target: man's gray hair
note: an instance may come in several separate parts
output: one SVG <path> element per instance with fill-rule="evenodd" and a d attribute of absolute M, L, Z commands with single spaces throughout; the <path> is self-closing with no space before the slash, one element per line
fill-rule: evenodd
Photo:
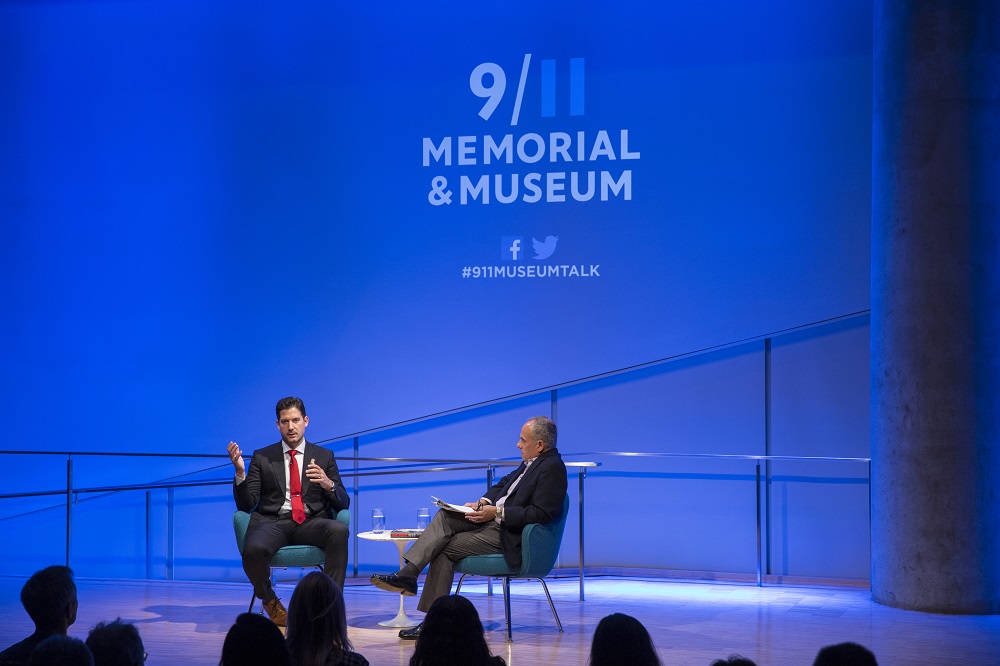
<path fill-rule="evenodd" d="M 543 416 L 536 416 L 529 419 L 529 422 L 533 438 L 544 442 L 546 450 L 556 448 L 557 440 L 557 429 L 556 425 L 550 418 Z"/>

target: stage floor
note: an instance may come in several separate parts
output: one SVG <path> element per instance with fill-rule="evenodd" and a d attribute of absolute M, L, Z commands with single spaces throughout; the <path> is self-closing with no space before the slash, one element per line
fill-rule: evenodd
<path fill-rule="evenodd" d="M 506 643 L 503 622 L 503 603 L 499 585 L 494 586 L 495 596 L 487 597 L 485 581 L 462 586 L 479 611 L 493 652 L 504 657 L 511 666 L 586 664 L 593 629 L 602 617 L 616 611 L 637 617 L 649 630 L 665 665 L 708 666 L 712 660 L 738 652 L 762 665 L 809 665 L 822 645 L 852 640 L 872 648 L 881 664 L 949 664 L 996 663 L 1000 650 L 1000 616 L 945 616 L 897 610 L 873 603 L 868 589 L 790 586 L 759 588 L 740 584 L 688 582 L 649 578 L 588 577 L 586 602 L 580 602 L 577 579 L 556 579 L 548 583 L 566 633 L 558 633 L 539 583 L 519 582 L 512 585 L 514 643 Z M 138 625 L 152 665 L 216 666 L 224 637 L 236 616 L 247 609 L 250 593 L 249 584 L 77 579 L 81 609 L 70 634 L 83 639 L 94 624 L 119 617 Z M 363 581 L 349 581 L 346 592 L 350 639 L 374 666 L 408 664 L 413 643 L 399 640 L 395 630 L 379 627 L 378 622 L 393 617 L 398 609 L 398 596 L 375 589 Z M 17 599 L 25 578 L 0 577 L 0 605 L 7 620 L 0 625 L 0 649 L 30 634 L 33 628 Z M 294 582 L 278 584 L 277 591 L 288 603 Z M 406 612 L 415 616 L 415 598 L 406 598 Z"/>

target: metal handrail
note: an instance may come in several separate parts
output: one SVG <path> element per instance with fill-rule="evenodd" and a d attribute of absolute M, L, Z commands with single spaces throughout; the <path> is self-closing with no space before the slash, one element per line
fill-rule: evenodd
<path fill-rule="evenodd" d="M 355 454 L 359 453 L 359 442 L 362 437 L 548 393 L 551 397 L 552 419 L 557 417 L 557 391 L 564 389 L 752 343 L 763 341 L 767 350 L 772 338 L 871 315 L 869 308 L 767 333 L 718 344 L 626 367 L 417 417 L 316 441 L 319 445 L 353 440 Z M 67 455 L 67 482 L 65 490 L 0 494 L 0 499 L 66 495 L 66 559 L 68 565 L 71 547 L 72 507 L 74 498 L 82 494 L 112 493 L 135 490 L 145 490 L 147 495 L 147 531 L 151 490 L 166 489 L 170 495 L 177 488 L 201 487 L 231 484 L 233 479 L 206 481 L 178 482 L 176 478 L 209 472 L 216 468 L 199 470 L 152 483 L 74 489 L 72 478 L 72 456 L 154 457 L 228 460 L 228 455 L 191 453 L 0 450 L 0 455 Z M 361 477 L 478 469 L 485 467 L 488 480 L 492 478 L 493 468 L 518 463 L 513 459 L 478 459 L 474 460 L 355 456 L 337 456 L 343 461 L 354 461 L 354 471 L 342 470 L 341 477 L 357 478 Z M 870 495 L 871 471 L 871 458 L 824 457 L 648 452 L 591 452 L 564 454 L 564 458 L 585 456 L 668 458 L 682 459 L 686 458 L 748 460 L 755 461 L 757 498 L 757 581 L 760 586 L 762 577 L 760 462 L 783 461 L 860 462 L 869 464 L 867 475 Z M 602 463 L 577 463 L 568 462 L 567 466 L 579 466 L 580 488 L 580 598 L 583 599 L 584 544 L 584 482 L 587 466 Z M 399 462 L 408 465 L 450 465 L 446 467 L 395 469 L 401 465 L 359 469 L 358 462 Z M 172 544 L 168 544 L 168 561 L 172 559 Z M 358 489 L 356 483 L 353 495 L 357 498 Z M 357 559 L 357 544 L 355 539 L 355 563 Z"/>
<path fill-rule="evenodd" d="M 823 326 L 869 316 L 872 311 L 868 308 L 778 330 L 705 347 L 641 363 L 500 397 L 428 414 L 320 440 L 312 442 L 316 444 L 353 440 L 403 427 L 450 416 L 546 393 L 553 394 L 559 390 L 613 377 L 752 343 L 766 341 L 776 337 L 797 333 Z M 194 454 L 122 452 L 112 455 L 131 456 L 155 456 L 168 457 L 174 455 L 195 458 L 227 457 L 219 454 Z M 0 451 L 0 454 L 11 453 L 38 453 L 84 455 L 107 455 L 99 452 L 49 451 Z"/>
<path fill-rule="evenodd" d="M 517 466 L 519 459 L 512 458 L 466 459 L 441 459 L 390 457 L 364 457 L 336 456 L 341 461 L 371 461 L 400 462 L 410 464 L 433 464 L 464 465 L 460 467 L 423 467 L 412 469 L 366 468 L 362 471 L 345 470 L 340 472 L 341 477 L 354 478 L 374 476 L 450 471 L 464 471 L 494 467 Z M 607 451 L 595 452 L 565 453 L 563 457 L 601 457 L 699 459 L 773 461 L 824 462 L 853 462 L 871 464 L 871 458 L 857 457 L 757 455 L 749 454 L 723 454 Z M 232 484 L 232 478 L 221 480 L 165 483 L 161 481 L 151 483 L 92 487 L 86 488 L 72 487 L 73 494 L 108 493 L 124 491 L 203 487 Z M 89 452 L 24 451 L 0 450 L 0 455 L 82 455 L 116 457 L 147 456 L 182 458 L 229 458 L 225 455 L 213 454 Z M 0 494 L 0 499 L 7 499 L 63 495 L 67 493 L 67 489 Z M 565 464 L 570 467 L 599 466 L 600 463 L 570 461 Z M 210 471 L 215 468 L 187 473 L 189 475 Z"/>
<path fill-rule="evenodd" d="M 223 458 L 228 460 L 228 456 L 219 454 L 147 453 L 143 454 L 99 452 L 8 451 L 0 449 L 0 454 L 33 455 L 67 455 L 67 484 L 65 489 L 59 490 L 0 494 L 0 499 L 52 496 L 65 494 L 67 518 L 66 531 L 66 562 L 69 566 L 72 534 L 72 504 L 82 494 L 111 494 L 124 491 L 145 490 L 147 494 L 147 515 L 150 510 L 150 491 L 166 489 L 171 495 L 174 489 L 228 485 L 233 482 L 231 477 L 221 480 L 156 482 L 145 484 L 135 484 L 81 488 L 73 488 L 72 469 L 72 455 L 133 456 L 151 456 L 181 458 Z M 833 462 L 866 463 L 869 488 L 871 479 L 871 459 L 861 457 L 764 455 L 610 451 L 569 453 L 565 457 L 600 457 L 753 461 L 755 465 L 757 585 L 762 587 L 763 575 L 761 480 L 761 463 L 773 461 L 798 462 Z M 468 459 L 407 458 L 399 457 L 362 457 L 340 456 L 340 461 L 354 461 L 356 470 L 343 470 L 340 476 L 350 478 L 479 470 L 486 470 L 487 484 L 491 486 L 495 467 L 515 467 L 520 461 L 516 458 Z M 577 468 L 579 477 L 579 563 L 580 601 L 584 600 L 585 554 L 584 526 L 585 502 L 585 481 L 587 468 L 601 466 L 601 462 L 587 461 L 567 461 L 567 467 Z M 360 461 L 401 463 L 408 469 L 395 469 L 398 465 L 375 468 L 358 469 L 356 465 Z M 357 569 L 357 538 L 355 534 L 354 552 L 355 570 Z M 186 473 L 184 476 L 211 471 L 217 468 Z M 355 483 L 354 495 L 356 499 L 358 489 Z M 355 523 L 358 518 L 355 502 Z M 229 467 L 225 464 L 217 467 Z"/>
<path fill-rule="evenodd" d="M 869 316 L 872 311 L 868 308 L 778 330 L 705 347 L 645 362 L 521 392 L 430 414 L 341 435 L 316 443 L 322 443 L 354 439 L 395 429 L 431 420 L 455 415 L 470 411 L 547 393 L 554 393 L 559 390 L 658 366 L 756 342 L 762 342 L 777 337 L 801 332 L 823 326 Z"/>

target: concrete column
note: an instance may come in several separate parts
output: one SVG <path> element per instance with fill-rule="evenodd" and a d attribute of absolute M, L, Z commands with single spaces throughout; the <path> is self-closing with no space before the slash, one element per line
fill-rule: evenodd
<path fill-rule="evenodd" d="M 872 596 L 877 602 L 908 609 L 947 613 L 1000 613 L 1000 272 L 1000 5 L 995 0 L 875 0 L 874 31 L 872 269 Z"/>

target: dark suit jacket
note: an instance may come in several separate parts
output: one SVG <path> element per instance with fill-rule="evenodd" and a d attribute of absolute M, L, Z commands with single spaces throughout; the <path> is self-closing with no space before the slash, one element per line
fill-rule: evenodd
<path fill-rule="evenodd" d="M 255 451 L 243 482 L 238 484 L 234 483 L 234 496 L 238 510 L 252 512 L 250 526 L 267 519 L 276 519 L 285 499 L 286 489 L 285 484 L 284 457 L 281 441 Z M 335 518 L 338 511 L 349 508 L 350 499 L 342 483 L 334 454 L 328 449 L 306 442 L 301 447 L 303 454 L 296 457 L 302 477 L 302 498 L 307 515 Z M 305 474 L 306 467 L 313 458 L 334 483 L 332 491 L 327 493 L 317 484 L 312 483 Z"/>
<path fill-rule="evenodd" d="M 557 449 L 550 449 L 539 455 L 531 465 L 524 477 L 504 503 L 504 518 L 501 524 L 501 550 L 508 564 L 513 567 L 519 567 L 521 563 L 521 535 L 525 526 L 532 523 L 549 524 L 561 518 L 563 503 L 567 489 L 566 468 Z M 484 496 L 493 503 L 505 495 L 508 486 L 514 482 L 522 471 L 520 467 L 495 483 Z"/>

